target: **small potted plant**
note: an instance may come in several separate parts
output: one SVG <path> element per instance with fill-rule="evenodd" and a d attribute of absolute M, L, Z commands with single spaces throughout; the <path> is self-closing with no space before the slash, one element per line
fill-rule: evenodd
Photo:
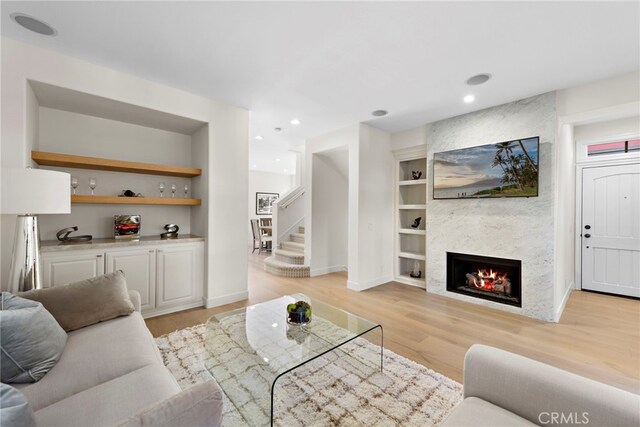
<path fill-rule="evenodd" d="M 304 301 L 299 301 L 287 305 L 287 322 L 290 324 L 305 325 L 311 322 L 312 310 L 310 304 Z"/>

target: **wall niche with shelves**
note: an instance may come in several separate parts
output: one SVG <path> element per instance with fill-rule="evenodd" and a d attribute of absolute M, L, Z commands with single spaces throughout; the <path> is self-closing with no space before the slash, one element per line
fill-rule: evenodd
<path fill-rule="evenodd" d="M 395 203 L 395 248 L 394 273 L 396 281 L 410 285 L 425 288 L 426 248 L 426 232 L 425 228 L 427 209 L 427 172 L 426 147 L 407 150 L 402 150 L 394 153 L 395 159 L 395 173 L 396 179 L 394 183 Z M 421 219 L 415 228 L 417 218 Z"/>
<path fill-rule="evenodd" d="M 79 185 L 72 194 L 71 215 L 45 215 L 40 220 L 42 240 L 54 240 L 57 230 L 77 224 L 81 234 L 90 234 L 97 238 L 113 237 L 113 215 L 133 214 L 141 216 L 141 234 L 148 236 L 161 233 L 165 224 L 174 223 L 179 225 L 181 235 L 205 230 L 194 217 L 207 202 L 207 182 L 203 179 L 208 167 L 208 159 L 202 155 L 208 144 L 208 124 L 196 120 L 38 82 L 29 82 L 37 103 L 36 139 L 33 144 L 32 160 L 35 167 L 63 171 L 78 179 Z M 117 197 L 124 189 L 139 193 L 144 197 Z M 92 177 L 97 183 L 92 196 L 89 184 Z M 164 193 L 160 193 L 160 183 L 164 183 Z M 172 193 L 172 184 L 176 190 Z"/>

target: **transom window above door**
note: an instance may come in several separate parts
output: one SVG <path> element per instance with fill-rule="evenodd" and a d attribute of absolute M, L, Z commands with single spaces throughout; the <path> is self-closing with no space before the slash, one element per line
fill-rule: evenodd
<path fill-rule="evenodd" d="M 640 138 L 635 138 L 637 139 L 622 140 L 610 142 L 598 143 L 590 144 L 586 146 L 587 153 L 587 157 L 599 156 L 603 156 L 615 154 L 623 154 L 636 152 L 636 153 L 640 152 Z"/>

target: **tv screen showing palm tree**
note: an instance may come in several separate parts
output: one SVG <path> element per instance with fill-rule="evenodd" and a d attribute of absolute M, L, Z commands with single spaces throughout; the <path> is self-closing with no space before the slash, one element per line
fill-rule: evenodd
<path fill-rule="evenodd" d="M 438 153 L 434 153 L 434 178 L 433 191 L 434 199 L 454 199 L 504 197 L 538 197 L 539 136 L 521 139 Z"/>

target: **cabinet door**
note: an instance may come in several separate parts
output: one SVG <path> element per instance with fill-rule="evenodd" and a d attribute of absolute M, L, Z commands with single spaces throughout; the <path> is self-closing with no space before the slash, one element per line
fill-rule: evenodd
<path fill-rule="evenodd" d="M 157 289 L 158 293 L 157 302 L 157 307 L 161 307 L 188 303 L 198 301 L 201 296 L 201 277 L 199 265 L 200 252 L 197 245 L 166 247 L 157 250 Z"/>
<path fill-rule="evenodd" d="M 51 287 L 66 284 L 82 280 L 99 276 L 104 274 L 104 263 L 103 254 L 93 251 L 84 251 L 80 252 L 56 253 L 46 253 L 42 254 L 43 275 L 43 287 Z"/>
<path fill-rule="evenodd" d="M 138 291 L 141 296 L 141 307 L 143 311 L 155 308 L 156 270 L 156 258 L 155 249 L 151 248 L 142 248 L 144 249 L 124 250 L 110 251 L 106 252 L 106 272 L 110 273 L 117 270 L 121 270 L 125 273 L 128 289 Z"/>

